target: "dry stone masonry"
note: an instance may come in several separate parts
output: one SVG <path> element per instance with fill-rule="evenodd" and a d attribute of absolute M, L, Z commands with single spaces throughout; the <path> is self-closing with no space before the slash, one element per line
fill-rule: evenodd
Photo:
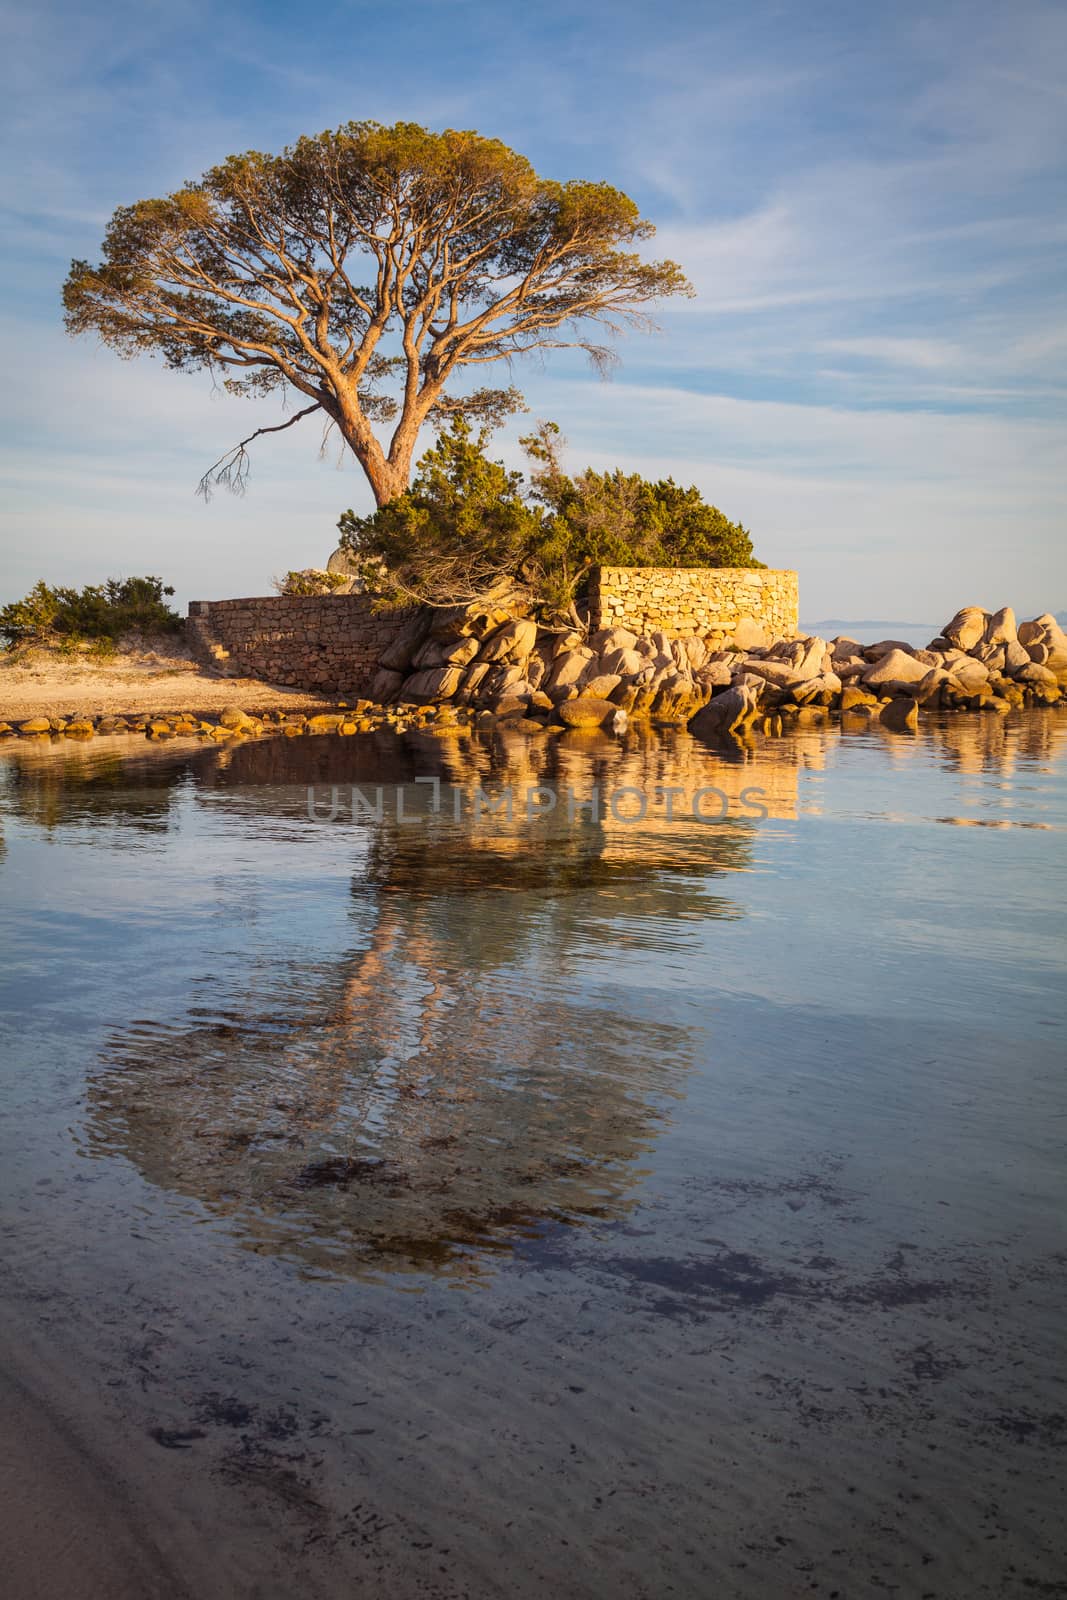
<path fill-rule="evenodd" d="M 190 603 L 187 635 L 194 650 L 208 664 L 231 676 L 245 676 L 332 693 L 365 688 L 375 675 L 381 657 L 412 614 L 406 609 L 375 612 L 371 596 L 360 594 L 314 596 L 279 596 Z"/>
<path fill-rule="evenodd" d="M 370 693 L 381 665 L 396 671 L 408 665 L 402 643 L 413 625 L 412 609 L 377 610 L 368 594 L 332 594 L 317 596 L 279 596 L 190 603 L 188 637 L 202 659 L 232 676 L 249 676 L 330 693 Z M 795 635 L 798 615 L 797 573 L 764 569 L 667 569 L 603 568 L 594 577 L 587 604 L 590 630 L 598 633 L 618 627 L 638 638 L 659 632 L 668 640 L 698 636 L 709 651 L 729 641 L 754 644 Z M 421 668 L 466 667 L 478 652 L 474 626 L 464 628 L 465 643 L 445 661 L 429 647 L 418 664 Z M 495 641 L 496 656 L 480 654 L 484 663 L 516 655 L 515 643 L 533 649 L 538 632 L 533 622 L 523 619 L 518 639 Z"/>
<path fill-rule="evenodd" d="M 590 588 L 589 613 L 593 628 L 621 626 L 640 634 L 660 630 L 672 638 L 694 635 L 730 636 L 743 617 L 763 627 L 771 638 L 795 635 L 798 622 L 798 573 L 787 570 L 731 568 L 604 568 L 599 569 Z"/>
<path fill-rule="evenodd" d="M 442 713 L 515 718 L 532 732 L 550 725 L 624 727 L 628 717 L 686 725 L 701 734 L 737 733 L 759 720 L 773 728 L 822 721 L 831 713 L 874 719 L 896 732 L 914 731 L 921 709 L 1006 712 L 1026 704 L 1062 705 L 1067 694 L 1067 639 L 1051 613 L 1017 624 L 1013 611 L 964 607 L 923 650 L 896 639 L 867 644 L 843 636 L 830 640 L 796 634 L 797 576 L 790 572 L 737 569 L 603 569 L 596 578 L 584 627 L 571 630 L 546 627 L 531 614 L 528 596 L 506 587 L 469 606 L 378 611 L 365 594 L 198 603 L 191 608 L 190 629 L 202 652 L 227 672 L 369 701 L 379 707 L 442 707 Z"/>

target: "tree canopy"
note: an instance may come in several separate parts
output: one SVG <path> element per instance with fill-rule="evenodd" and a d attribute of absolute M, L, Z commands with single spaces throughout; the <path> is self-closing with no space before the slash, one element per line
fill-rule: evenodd
<path fill-rule="evenodd" d="M 371 581 L 388 597 L 446 606 L 477 599 L 503 579 L 525 585 L 549 616 L 574 616 L 574 604 L 593 566 L 759 567 L 748 531 L 705 502 L 696 486 L 681 488 L 671 478 L 654 482 L 618 470 L 601 474 L 589 468 L 572 479 L 560 463 L 562 440 L 555 424 L 545 423 L 521 442 L 533 467 L 529 477 L 487 457 L 488 427 L 476 434 L 466 417 L 455 416 L 420 460 L 411 488 L 366 518 L 347 510 L 339 520 L 342 545 L 366 564 Z"/>
<path fill-rule="evenodd" d="M 601 363 L 610 356 L 606 340 L 628 323 L 648 321 L 648 306 L 664 297 L 691 292 L 680 268 L 672 261 L 646 262 L 634 248 L 655 232 L 629 197 L 603 182 L 543 180 L 521 154 L 476 133 L 365 121 L 299 140 L 279 155 L 251 152 L 231 157 L 167 198 L 139 201 L 116 211 L 106 232 L 103 262 L 74 261 L 63 293 L 69 332 L 93 331 L 124 356 L 155 352 L 176 370 L 210 370 L 234 393 L 257 395 L 283 389 L 309 402 L 277 428 L 262 428 L 216 462 L 202 483 L 244 484 L 250 440 L 316 413 L 338 430 L 363 467 L 380 506 L 407 490 L 418 433 L 427 420 L 457 414 L 496 421 L 522 402 L 513 388 L 449 388 L 470 369 L 549 347 L 580 347 Z M 392 427 L 383 444 L 373 424 Z"/>

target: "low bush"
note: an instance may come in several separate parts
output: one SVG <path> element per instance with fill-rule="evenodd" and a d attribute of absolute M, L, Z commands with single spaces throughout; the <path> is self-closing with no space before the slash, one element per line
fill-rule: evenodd
<path fill-rule="evenodd" d="M 350 580 L 345 574 L 332 572 L 324 569 L 302 569 L 289 571 L 283 575 L 272 580 L 273 586 L 278 594 L 288 596 L 319 596 L 331 593 Z"/>
<path fill-rule="evenodd" d="M 131 632 L 154 633 L 179 631 L 183 619 L 164 602 L 174 591 L 155 576 L 108 580 L 79 590 L 68 587 L 53 587 L 40 580 L 22 600 L 0 607 L 0 637 L 8 649 L 31 643 L 57 643 L 70 648 L 83 641 L 97 641 L 97 654 L 106 654 L 123 635 Z"/>

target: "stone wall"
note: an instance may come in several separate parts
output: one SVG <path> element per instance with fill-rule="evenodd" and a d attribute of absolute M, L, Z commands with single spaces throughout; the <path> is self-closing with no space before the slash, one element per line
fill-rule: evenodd
<path fill-rule="evenodd" d="M 200 658 L 234 676 L 252 676 L 274 683 L 318 690 L 327 694 L 345 692 L 366 693 L 377 669 L 378 658 L 411 614 L 407 609 L 375 612 L 368 595 L 278 596 L 189 603 L 188 641 Z"/>
<path fill-rule="evenodd" d="M 277 596 L 190 603 L 188 629 L 189 641 L 200 658 L 234 676 L 250 676 L 327 693 L 369 694 L 381 656 L 413 614 L 405 607 L 377 613 L 368 595 L 333 595 L 319 596 Z M 730 634 L 743 616 L 763 626 L 771 639 L 794 636 L 798 625 L 797 575 L 793 572 L 752 569 L 662 569 L 604 568 L 596 575 L 588 599 L 589 620 L 594 629 L 622 626 L 641 636 L 658 629 L 673 637 Z"/>
<path fill-rule="evenodd" d="M 593 627 L 623 626 L 641 635 L 659 629 L 673 637 L 714 633 L 730 634 L 743 616 L 763 625 L 771 637 L 793 637 L 798 625 L 798 579 L 795 571 L 763 569 L 651 568 L 600 568 L 590 589 L 588 605 Z"/>

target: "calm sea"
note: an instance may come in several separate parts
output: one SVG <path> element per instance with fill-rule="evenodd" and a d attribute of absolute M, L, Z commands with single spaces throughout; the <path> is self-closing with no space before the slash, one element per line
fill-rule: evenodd
<path fill-rule="evenodd" d="M 0 751 L 3 1263 L 10 1354 L 103 1468 L 130 1483 L 203 1596 L 573 1597 L 1019 1596 L 1062 1592 L 1063 1385 L 1067 715 L 1045 711 L 930 721 L 916 737 L 824 728 L 716 752 L 678 731 L 601 735 L 270 739 L 223 749 L 185 742 L 10 743 Z"/>

